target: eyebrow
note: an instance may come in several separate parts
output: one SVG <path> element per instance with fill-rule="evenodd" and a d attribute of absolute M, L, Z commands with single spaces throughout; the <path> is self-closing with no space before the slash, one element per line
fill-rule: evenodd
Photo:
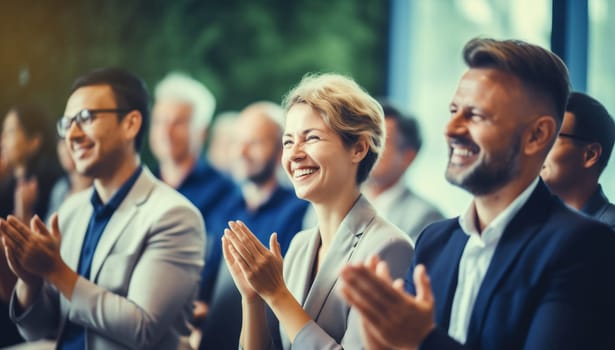
<path fill-rule="evenodd" d="M 301 132 L 302 135 L 305 135 L 313 131 L 317 131 L 325 133 L 324 132 L 326 131 L 316 128 L 308 128 L 310 129 L 306 129 Z M 284 133 L 283 137 L 292 137 L 293 134 L 289 133 Z"/>

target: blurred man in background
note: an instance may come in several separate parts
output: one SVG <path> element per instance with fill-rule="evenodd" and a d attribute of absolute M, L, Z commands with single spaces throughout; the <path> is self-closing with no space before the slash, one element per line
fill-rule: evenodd
<path fill-rule="evenodd" d="M 547 157 L 540 175 L 552 191 L 571 207 L 608 224 L 611 228 L 615 229 L 615 205 L 609 202 L 599 183 L 600 176 L 607 165 L 612 151 L 615 137 L 615 124 L 612 118 L 603 105 L 588 95 L 578 92 L 573 92 L 569 97 L 561 129 L 554 145 Z"/>
<path fill-rule="evenodd" d="M 436 207 L 409 189 L 404 180 L 404 175 L 415 159 L 422 145 L 422 141 L 418 124 L 414 118 L 403 115 L 399 110 L 387 103 L 383 103 L 386 127 L 386 137 L 384 151 L 376 164 L 363 188 L 365 194 L 370 201 L 382 216 L 397 226 L 409 235 L 415 243 L 424 227 L 430 223 L 442 219 L 443 216 Z"/>
<path fill-rule="evenodd" d="M 233 192 L 236 187 L 232 181 L 212 167 L 207 160 L 201 156 L 208 129 L 215 107 L 215 100 L 212 94 L 203 84 L 184 74 L 170 73 L 155 87 L 155 102 L 152 112 L 152 123 L 149 135 L 150 147 L 159 164 L 159 168 L 154 174 L 188 198 L 202 212 L 208 237 L 207 257 L 212 249 L 210 244 L 216 244 L 216 235 L 222 234 L 213 229 L 214 223 L 225 218 L 220 211 L 229 193 Z M 208 300 L 212 285 L 206 285 L 201 292 L 201 300 Z M 197 317 L 203 317 L 206 312 L 203 303 L 196 310 Z"/>
<path fill-rule="evenodd" d="M 207 151 L 207 158 L 210 162 L 212 166 L 222 173 L 230 176 L 232 161 L 232 157 L 229 157 L 235 142 L 235 124 L 238 114 L 237 112 L 229 111 L 218 114 L 215 119 L 209 138 L 209 145 Z"/>
<path fill-rule="evenodd" d="M 284 255 L 293 236 L 301 230 L 302 222 L 308 203 L 297 198 L 293 190 L 280 186 L 276 176 L 277 171 L 280 167 L 282 144 L 281 140 L 283 111 L 280 106 L 271 102 L 255 102 L 241 111 L 235 125 L 236 155 L 233 159 L 232 175 L 240 184 L 241 189 L 231 194 L 224 212 L 230 220 L 240 220 L 247 224 L 263 244 L 268 244 L 269 236 L 272 232 L 277 232 L 279 242 Z M 237 349 L 241 325 L 241 297 L 224 262 L 221 262 L 222 254 L 220 238 L 223 229 L 226 225 L 226 220 L 223 226 L 215 231 L 221 234 L 216 240 L 216 247 L 206 261 L 205 270 L 214 269 L 217 274 L 208 313 L 202 328 L 203 332 L 201 349 Z"/>

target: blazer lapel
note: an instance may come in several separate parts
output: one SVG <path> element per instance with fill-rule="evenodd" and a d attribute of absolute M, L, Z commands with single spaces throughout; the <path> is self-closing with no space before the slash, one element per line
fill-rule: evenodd
<path fill-rule="evenodd" d="M 147 168 L 144 168 L 136 183 L 130 191 L 127 196 L 113 214 L 105 229 L 96 249 L 92 262 L 91 271 L 91 280 L 96 282 L 102 264 L 110 252 L 115 243 L 127 226 L 131 219 L 136 213 L 140 205 L 146 201 L 154 186 L 154 178 Z"/>
<path fill-rule="evenodd" d="M 87 205 L 83 206 L 83 212 L 70 218 L 76 222 L 70 224 L 71 229 L 67 236 L 62 238 L 61 246 L 62 256 L 67 265 L 71 267 L 73 270 L 77 271 L 82 247 L 86 232 L 88 228 L 89 221 L 93 211 L 92 205 Z M 91 197 L 91 191 L 88 192 Z M 63 218 L 59 218 L 61 222 Z"/>
<path fill-rule="evenodd" d="M 439 276 L 436 278 L 432 278 L 433 284 L 432 289 L 436 295 L 436 316 L 438 325 L 443 329 L 448 329 L 450 322 L 450 315 L 453 301 L 458 282 L 459 270 L 459 263 L 466 244 L 469 237 L 462 230 L 456 222 L 455 227 L 451 233 L 452 237 L 443 248 L 439 255 L 441 256 L 448 257 L 443 263 L 428 267 L 428 273 L 433 276 Z M 407 278 L 412 280 L 412 276 L 408 274 Z M 442 292 L 442 295 L 437 295 Z M 437 302 L 441 300 L 444 302 Z M 442 283 L 437 282 L 442 281 Z"/>
<path fill-rule="evenodd" d="M 302 261 L 296 264 L 303 269 L 299 271 L 293 271 L 287 278 L 290 291 L 295 291 L 297 299 L 302 305 L 305 301 L 309 290 L 311 286 L 309 282 L 312 278 L 312 272 L 321 242 L 319 231 L 316 227 L 315 229 L 311 229 L 310 240 L 306 248 L 306 254 L 302 256 Z"/>
<path fill-rule="evenodd" d="M 367 227 L 375 217 L 376 213 L 367 200 L 360 196 L 356 203 L 344 219 L 337 231 L 329 249 L 311 286 L 305 301 L 304 308 L 309 315 L 316 321 L 320 313 L 339 276 L 340 268 L 350 261 L 353 253 Z"/>
<path fill-rule="evenodd" d="M 487 311 L 492 298 L 498 287 L 512 267 L 518 256 L 529 241 L 542 226 L 551 207 L 550 202 L 551 195 L 545 184 L 541 180 L 528 201 L 513 219 L 505 230 L 497 247 L 477 296 L 475 305 L 472 313 L 468 330 L 467 344 L 471 345 L 473 341 L 477 339 L 484 322 Z"/>

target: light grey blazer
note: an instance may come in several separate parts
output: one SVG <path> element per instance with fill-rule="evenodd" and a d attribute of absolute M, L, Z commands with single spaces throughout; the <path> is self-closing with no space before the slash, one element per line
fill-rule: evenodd
<path fill-rule="evenodd" d="M 67 319 L 86 328 L 86 349 L 182 349 L 180 338 L 189 335 L 187 323 L 192 313 L 192 303 L 195 298 L 204 258 L 204 222 L 197 209 L 185 198 L 153 176 L 148 169 L 144 168 L 136 183 L 112 216 L 96 248 L 91 267 L 91 281 L 80 276 L 75 286 L 71 302 L 65 298 L 53 287 L 46 283 L 41 294 L 32 306 L 16 316 L 15 292 L 11 301 L 10 312 L 22 335 L 29 340 L 58 337 Z M 76 271 L 84 238 L 93 209 L 90 200 L 93 190 L 87 190 L 70 197 L 59 211 L 59 220 L 62 237 L 61 254 L 66 263 Z"/>
<path fill-rule="evenodd" d="M 313 320 L 301 329 L 292 345 L 294 349 L 312 349 L 316 350 L 331 349 L 362 349 L 359 316 L 343 299 L 340 292 L 341 284 L 338 280 L 341 270 L 346 264 L 362 262 L 371 255 L 377 255 L 388 264 L 393 278 L 404 277 L 413 256 L 413 248 L 409 239 L 403 232 L 377 215 L 375 210 L 365 198 L 361 196 L 342 222 L 311 286 L 309 284 L 315 259 L 320 245 L 320 236 L 317 228 L 302 231 L 293 238 L 284 260 L 284 277 L 289 289 Z M 283 349 L 291 349 L 291 345 L 280 324 Z"/>
<path fill-rule="evenodd" d="M 405 186 L 401 192 L 396 196 L 394 201 L 386 208 L 376 208 L 380 215 L 398 227 L 410 237 L 414 243 L 416 242 L 420 234 L 427 225 L 445 218 L 436 207 L 406 187 Z"/>

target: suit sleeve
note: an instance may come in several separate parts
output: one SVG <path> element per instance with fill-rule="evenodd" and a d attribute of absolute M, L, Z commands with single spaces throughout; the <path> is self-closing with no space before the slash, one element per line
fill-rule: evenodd
<path fill-rule="evenodd" d="M 195 296 L 201 268 L 203 264 L 204 229 L 202 220 L 196 211 L 186 206 L 179 206 L 164 213 L 150 228 L 141 256 L 137 262 L 129 280 L 126 297 L 115 294 L 81 277 L 76 282 L 68 315 L 69 320 L 93 330 L 97 333 L 122 343 L 130 348 L 146 348 L 154 346 L 183 313 L 190 316 L 191 310 L 186 307 Z"/>
<path fill-rule="evenodd" d="M 30 307 L 24 310 L 18 310 L 18 303 L 15 290 L 14 290 L 10 300 L 9 311 L 11 320 L 16 324 L 21 335 L 28 341 L 33 341 L 45 338 L 56 338 L 60 321 L 59 316 L 59 296 L 57 290 L 48 284 L 44 282 L 41 292 Z"/>
<path fill-rule="evenodd" d="M 310 321 L 297 335 L 293 344 L 293 348 L 304 349 L 322 350 L 347 349 L 363 349 L 361 333 L 360 314 L 351 307 L 347 316 L 347 329 L 339 345 L 329 334 L 328 334 L 313 321 Z M 406 271 L 409 265 L 413 255 L 413 248 L 408 240 L 401 238 L 393 238 L 376 253 L 380 259 L 386 262 L 390 269 L 391 275 L 395 278 L 402 277 Z M 366 255 L 363 260 L 368 257 Z"/>

